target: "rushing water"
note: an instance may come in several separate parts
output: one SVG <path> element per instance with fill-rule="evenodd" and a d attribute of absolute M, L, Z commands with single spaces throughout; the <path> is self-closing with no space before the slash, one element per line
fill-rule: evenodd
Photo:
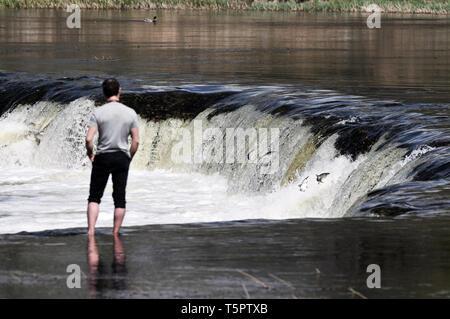
<path fill-rule="evenodd" d="M 294 231 L 304 231 L 305 224 L 291 221 L 304 218 L 330 218 L 330 229 L 315 221 L 308 222 L 306 226 L 349 242 L 352 228 L 371 227 L 363 219 L 375 220 L 381 217 L 434 218 L 422 231 L 424 239 L 433 232 L 433 225 L 447 222 L 450 188 L 448 17 L 382 16 L 382 29 L 368 30 L 364 15 L 316 15 L 269 13 L 218 13 L 161 11 L 158 24 L 142 23 L 143 18 L 154 13 L 146 11 L 82 11 L 82 27 L 78 31 L 65 28 L 66 12 L 50 10 L 0 10 L 0 234 L 86 227 L 85 207 L 88 189 L 90 164 L 84 152 L 84 137 L 89 116 L 95 106 L 102 103 L 100 84 L 105 75 L 117 75 L 123 87 L 122 101 L 136 110 L 140 117 L 141 146 L 133 162 L 127 191 L 129 204 L 124 226 L 218 222 L 227 234 L 252 241 L 262 234 L 258 223 L 254 224 L 247 238 L 240 233 L 238 220 L 280 220 L 268 228 L 286 229 L 286 236 L 276 237 L 280 253 L 291 256 Z M 447 244 L 448 228 L 442 226 L 432 237 L 439 247 L 427 242 L 432 270 L 441 265 L 437 257 Z M 112 204 L 109 185 L 104 198 L 98 223 L 99 227 L 110 227 Z M 406 294 L 400 286 L 397 296 L 448 296 L 448 285 L 439 285 L 434 289 Z M 358 223 L 344 222 L 351 230 L 338 236 L 341 217 L 363 217 Z M 393 218 L 388 228 L 391 233 L 416 225 Z M 227 143 L 229 137 L 246 131 L 247 142 Z M 374 240 L 384 232 L 379 224 L 367 234 Z M 388 254 L 396 250 L 385 239 L 380 247 Z M 226 161 L 228 151 L 233 148 L 232 161 Z M 320 183 L 316 176 L 323 173 L 329 173 Z M 295 276 L 295 269 L 288 267 L 287 276 Z M 391 272 L 404 272 L 396 263 Z M 139 235 L 132 247 L 138 247 L 142 239 Z M 178 239 L 182 241 L 185 230 L 181 227 Z M 335 278 L 334 284 L 343 285 L 342 278 Z M 224 240 L 221 236 L 212 235 L 211 240 Z M 265 258 L 261 247 L 257 258 Z M 341 296 L 342 291 L 326 296 Z M 356 252 L 348 260 L 358 259 Z M 411 229 L 406 236 L 413 238 Z"/>
<path fill-rule="evenodd" d="M 431 214 L 447 213 L 448 209 L 448 137 L 443 116 L 417 114 L 410 109 L 445 109 L 446 105 L 379 101 L 359 96 L 344 95 L 331 90 L 274 86 L 266 87 L 217 86 L 149 87 L 142 83 L 131 83 L 121 99 L 139 112 L 142 139 L 141 148 L 133 163 L 128 191 L 130 203 L 126 225 L 161 223 L 223 221 L 247 219 L 321 218 L 368 215 Z M 1 206 L 3 214 L 2 232 L 27 231 L 66 227 L 82 227 L 85 221 L 83 202 L 88 188 L 90 163 L 84 153 L 84 137 L 89 116 L 99 98 L 98 78 L 76 79 L 53 79 L 45 77 L 36 81 L 23 74 L 18 81 L 15 74 L 5 74 L 0 78 L 6 88 L 3 103 L 8 109 L 0 119 L 2 125 L 0 158 L 2 163 Z M 109 218 L 104 214 L 100 220 L 100 226 L 107 226 Z M 111 201 L 108 195 L 103 209 L 112 210 Z M 323 173 L 330 173 L 320 183 L 316 176 Z"/>

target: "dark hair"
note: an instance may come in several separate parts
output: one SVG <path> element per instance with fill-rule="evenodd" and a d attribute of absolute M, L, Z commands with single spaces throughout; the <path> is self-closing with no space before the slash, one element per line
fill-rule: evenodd
<path fill-rule="evenodd" d="M 108 98 L 112 96 L 117 95 L 119 92 L 120 85 L 118 81 L 114 78 L 109 78 L 104 81 L 102 85 L 104 95 Z"/>

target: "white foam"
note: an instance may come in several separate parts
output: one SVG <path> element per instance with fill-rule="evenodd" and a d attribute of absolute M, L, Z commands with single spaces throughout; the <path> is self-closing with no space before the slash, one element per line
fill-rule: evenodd
<path fill-rule="evenodd" d="M 400 163 L 401 167 L 402 167 L 415 160 L 429 152 L 435 149 L 436 148 L 426 145 L 422 145 L 413 151 L 403 159 Z"/>
<path fill-rule="evenodd" d="M 217 174 L 205 175 L 198 173 L 176 173 L 165 170 L 147 170 L 131 169 L 127 191 L 128 211 L 123 226 L 180 223 L 213 222 L 252 219 L 277 219 L 311 217 L 337 217 L 336 212 L 330 210 L 332 202 L 344 180 L 358 164 L 343 156 L 335 156 L 334 137 L 323 143 L 301 173 L 300 178 L 310 176 L 311 182 L 306 192 L 300 192 L 296 182 L 265 195 L 230 195 L 227 191 L 228 187 L 226 178 Z M 13 233 L 23 231 L 35 231 L 79 227 L 86 227 L 86 203 L 89 187 L 89 166 L 83 169 L 53 168 L 42 168 L 30 164 L 24 168 L 14 165 L 0 171 L 0 209 L 1 215 L 0 233 Z M 110 181 L 105 192 L 98 221 L 98 227 L 111 227 L 113 218 L 113 202 L 111 196 L 112 189 Z M 326 171 L 331 173 L 320 185 L 315 179 L 315 175 Z"/>
<path fill-rule="evenodd" d="M 220 171 L 223 175 L 205 175 L 177 168 L 168 161 L 173 138 L 170 132 L 188 124 L 180 120 L 172 120 L 159 123 L 145 123 L 141 120 L 143 142 L 140 150 L 132 165 L 127 192 L 128 200 L 128 212 L 123 226 L 154 224 L 212 222 L 252 219 L 320 218 L 342 217 L 353 202 L 377 186 L 382 186 L 404 166 L 429 150 L 428 148 L 419 149 L 403 160 L 401 151 L 392 152 L 392 157 L 379 153 L 359 157 L 355 162 L 346 156 L 339 156 L 334 146 L 336 134 L 323 142 L 297 176 L 297 181 L 266 194 L 231 195 L 228 191 L 235 172 L 241 181 L 249 185 L 258 181 L 255 177 L 256 170 L 247 169 L 226 171 L 217 167 L 202 168 L 204 172 Z M 84 140 L 88 118 L 95 104 L 87 99 L 78 99 L 65 106 L 44 102 L 29 106 L 21 106 L 1 117 L 0 147 L 0 233 L 9 233 L 78 227 L 86 227 L 86 204 L 89 188 L 90 163 L 85 155 Z M 285 162 L 278 179 L 273 178 L 274 183 L 279 183 L 301 145 L 310 138 L 309 130 L 298 123 L 275 121 L 269 116 L 263 117 L 249 106 L 240 109 L 237 114 L 226 114 L 215 119 L 235 124 L 247 115 L 248 126 L 256 127 L 263 126 L 270 122 L 286 125 L 290 130 L 291 138 L 284 137 L 280 151 Z M 113 207 L 110 183 L 105 193 L 98 222 L 98 227 L 112 227 Z M 309 182 L 304 191 L 300 191 L 298 183 L 309 176 Z M 321 184 L 316 181 L 316 174 L 330 173 Z M 162 167 L 169 170 L 146 170 Z M 205 112 L 198 116 L 207 117 Z"/>
<path fill-rule="evenodd" d="M 174 223 L 207 222 L 239 219 L 259 218 L 251 206 L 252 200 L 243 201 L 240 197 L 227 197 L 226 192 L 226 181 L 218 176 L 206 176 L 198 174 L 176 174 L 161 170 L 151 171 L 132 170 L 129 177 L 128 198 L 128 212 L 123 226 L 151 224 Z M 0 208 L 1 216 L 0 233 L 13 233 L 21 231 L 35 231 L 86 226 L 86 202 L 89 186 L 89 170 L 48 170 L 25 168 L 16 168 L 0 171 Z M 110 182 L 105 192 L 98 221 L 98 227 L 111 227 L 113 218 L 113 204 L 111 196 L 112 188 Z"/>
<path fill-rule="evenodd" d="M 329 207 L 331 198 L 322 196 L 334 189 L 338 176 L 331 176 L 322 184 L 313 183 L 306 193 L 299 192 L 298 187 L 294 184 L 267 195 L 248 196 L 240 195 L 227 195 L 227 180 L 219 175 L 210 176 L 194 173 L 174 173 L 162 170 L 147 171 L 143 170 L 131 170 L 127 190 L 127 214 L 123 226 L 182 223 L 213 222 L 252 219 L 276 219 L 310 217 L 328 217 L 323 212 Z M 89 170 L 21 168 L 11 168 L 0 172 L 0 210 L 1 214 L 0 233 L 14 233 L 22 231 L 36 231 L 77 227 L 86 227 L 86 203 L 89 187 Z M 97 223 L 98 227 L 112 227 L 113 215 L 112 186 L 109 180 L 101 206 L 101 212 Z"/>

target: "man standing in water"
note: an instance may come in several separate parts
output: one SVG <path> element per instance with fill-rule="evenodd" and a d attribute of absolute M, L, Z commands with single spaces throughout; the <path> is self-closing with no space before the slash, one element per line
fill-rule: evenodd
<path fill-rule="evenodd" d="M 118 235 L 126 210 L 126 195 L 125 191 L 127 182 L 129 165 L 138 148 L 139 142 L 139 133 L 137 115 L 135 111 L 119 102 L 121 89 L 117 79 L 111 78 L 104 81 L 102 85 L 104 94 L 107 99 L 107 104 L 95 109 L 90 120 L 89 127 L 86 137 L 86 145 L 87 153 L 92 163 L 92 168 L 90 184 L 90 191 L 88 201 L 87 217 L 88 221 L 88 235 L 92 237 L 95 233 L 95 224 L 97 220 L 99 212 L 99 207 L 110 173 L 112 176 L 113 187 L 114 213 L 114 222 L 113 235 Z M 93 153 L 94 145 L 94 137 L 97 131 L 99 132 L 97 150 L 96 154 Z M 128 150 L 128 138 L 130 134 L 132 138 L 131 146 Z"/>

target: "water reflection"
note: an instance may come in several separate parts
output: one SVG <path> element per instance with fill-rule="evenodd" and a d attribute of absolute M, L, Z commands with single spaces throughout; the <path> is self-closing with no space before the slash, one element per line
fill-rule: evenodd
<path fill-rule="evenodd" d="M 117 236 L 113 236 L 113 260 L 111 266 L 111 274 L 109 271 L 108 267 L 106 267 L 100 255 L 96 240 L 94 236 L 88 236 L 88 241 L 87 256 L 89 268 L 88 287 L 88 298 L 100 298 L 107 297 L 108 291 L 113 290 L 127 290 L 127 272 L 125 251 L 121 239 Z"/>
<path fill-rule="evenodd" d="M 212 13 L 184 11 L 163 11 L 157 13 L 159 20 L 157 25 L 142 22 L 149 12 L 136 10 L 118 11 L 97 10 L 83 11 L 82 28 L 75 30 L 65 28 L 66 13 L 62 10 L 12 11 L 0 11 L 0 69 L 40 73 L 49 72 L 89 75 L 112 72 L 117 75 L 163 81 L 184 80 L 201 80 L 251 82 L 317 83 L 364 87 L 368 85 L 379 87 L 447 88 L 449 67 L 448 58 L 448 20 L 442 16 L 427 16 L 389 15 L 383 16 L 382 28 L 378 30 L 368 29 L 365 25 L 365 15 L 354 14 L 252 13 Z"/>

